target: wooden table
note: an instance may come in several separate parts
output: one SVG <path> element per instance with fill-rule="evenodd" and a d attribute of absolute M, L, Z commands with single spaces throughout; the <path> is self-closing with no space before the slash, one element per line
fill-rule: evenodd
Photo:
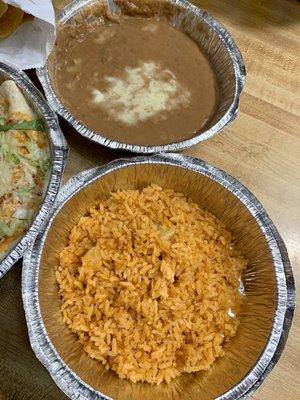
<path fill-rule="evenodd" d="M 300 264 L 299 260 L 300 236 L 300 139 L 299 135 L 300 117 L 300 83 L 299 79 L 300 63 L 300 4 L 295 0 L 197 0 L 196 3 L 216 16 L 228 29 L 236 41 L 242 52 L 248 72 L 246 85 L 241 101 L 239 117 L 223 133 L 185 152 L 203 159 L 230 173 L 244 184 L 259 198 L 280 232 L 287 246 L 298 286 L 300 281 Z M 55 385 L 46 371 L 34 356 L 29 344 L 21 298 L 21 261 L 0 281 L 0 400 L 61 400 L 66 398 Z M 256 400 L 300 400 L 300 312 L 296 316 L 284 354 L 275 368 L 262 386 L 252 398 Z M 62 121 L 61 125 L 71 149 L 65 179 L 80 171 L 109 161 L 121 155 L 119 153 L 91 144 L 74 133 L 67 124 Z M 60 8 L 69 1 L 54 0 L 55 7 Z M 298 306 L 300 306 L 300 299 L 298 295 Z"/>

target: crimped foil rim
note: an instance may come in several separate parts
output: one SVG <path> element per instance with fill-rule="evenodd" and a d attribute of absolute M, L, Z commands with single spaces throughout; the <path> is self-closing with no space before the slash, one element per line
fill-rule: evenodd
<path fill-rule="evenodd" d="M 52 169 L 46 194 L 41 207 L 38 213 L 26 233 L 21 239 L 0 262 L 0 279 L 4 276 L 15 263 L 21 258 L 23 254 L 33 243 L 55 200 L 59 189 L 64 168 L 67 160 L 68 146 L 62 133 L 59 126 L 57 117 L 48 104 L 42 95 L 23 71 L 14 68 L 4 63 L 0 62 L 0 71 L 15 81 L 23 91 L 35 104 L 37 108 L 41 111 L 49 129 L 48 137 L 51 143 Z"/>
<path fill-rule="evenodd" d="M 47 99 L 52 108 L 70 124 L 80 134 L 84 137 L 97 143 L 110 148 L 138 153 L 149 154 L 154 153 L 179 151 L 190 147 L 210 138 L 220 131 L 237 117 L 240 96 L 243 88 L 246 75 L 246 71 L 242 56 L 235 42 L 229 33 L 223 25 L 211 15 L 207 12 L 185 0 L 169 0 L 173 3 L 191 12 L 202 20 L 216 32 L 219 38 L 223 43 L 232 60 L 234 70 L 235 84 L 235 91 L 233 101 L 222 118 L 209 129 L 203 132 L 198 132 L 193 138 L 185 140 L 157 146 L 151 146 L 133 145 L 112 140 L 88 128 L 74 117 L 66 108 L 56 95 L 51 83 L 50 77 L 48 71 L 48 64 L 36 70 L 37 75 L 44 90 Z M 75 0 L 64 8 L 58 16 L 57 22 L 62 22 L 77 10 L 82 8 L 94 0 Z"/>
<path fill-rule="evenodd" d="M 284 348 L 293 317 L 295 305 L 295 288 L 293 274 L 285 245 L 273 223 L 256 197 L 242 184 L 225 172 L 201 160 L 187 156 L 174 154 L 160 154 L 149 157 L 143 156 L 128 159 L 119 159 L 102 166 L 83 172 L 72 178 L 64 185 L 59 194 L 47 222 L 43 227 L 32 249 L 25 254 L 23 261 L 22 290 L 23 301 L 31 345 L 37 357 L 47 369 L 56 383 L 64 393 L 72 399 L 90 400 L 111 399 L 86 383 L 72 371 L 60 357 L 47 334 L 42 318 L 38 296 L 38 282 L 39 266 L 42 249 L 51 223 L 61 208 L 73 195 L 92 182 L 113 171 L 130 166 L 144 164 L 164 164 L 176 166 L 197 172 L 206 176 L 217 182 L 234 194 L 246 207 L 256 220 L 266 239 L 270 250 L 272 254 L 276 279 L 277 294 L 275 314 L 268 342 L 255 365 L 242 380 L 227 392 L 219 396 L 214 400 L 229 400 L 246 399 L 258 388 L 277 362 Z"/>

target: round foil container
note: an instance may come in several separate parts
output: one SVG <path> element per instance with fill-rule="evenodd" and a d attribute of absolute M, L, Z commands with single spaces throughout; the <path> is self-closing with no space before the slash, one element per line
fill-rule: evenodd
<path fill-rule="evenodd" d="M 239 100 L 244 84 L 246 73 L 241 53 L 234 41 L 222 24 L 209 14 L 188 2 L 181 0 L 168 0 L 152 2 L 154 0 L 132 0 L 124 2 L 122 7 L 118 6 L 123 3 L 119 0 L 109 0 L 107 3 L 111 13 L 118 13 L 123 11 L 124 4 L 126 4 L 126 10 L 133 10 L 133 14 L 140 16 L 150 9 L 153 16 L 164 16 L 168 18 L 171 25 L 181 30 L 193 39 L 206 54 L 215 69 L 220 89 L 220 100 L 217 110 L 210 120 L 207 128 L 198 132 L 190 139 L 177 142 L 151 146 L 135 145 L 124 142 L 119 142 L 112 140 L 105 136 L 105 132 L 96 132 L 90 129 L 72 115 L 70 113 L 55 92 L 55 88 L 52 83 L 49 62 L 42 68 L 37 69 L 37 74 L 45 92 L 46 97 L 51 106 L 58 114 L 64 118 L 84 137 L 107 147 L 139 153 L 153 153 L 171 151 L 178 151 L 192 146 L 213 136 L 236 118 L 238 110 Z M 76 0 L 64 8 L 58 17 L 58 24 L 64 24 L 85 9 L 95 3 L 99 4 L 99 0 Z"/>
<path fill-rule="evenodd" d="M 293 276 L 285 245 L 272 222 L 259 202 L 244 186 L 226 173 L 203 161 L 186 156 L 171 154 L 162 154 L 149 157 L 140 157 L 116 160 L 106 165 L 89 170 L 70 179 L 60 192 L 46 224 L 42 228 L 32 249 L 25 254 L 23 263 L 22 294 L 31 345 L 37 357 L 47 369 L 58 386 L 72 399 L 87 399 L 143 400 L 163 399 L 222 400 L 245 399 L 259 387 L 278 360 L 283 350 L 292 321 L 295 304 L 295 290 Z M 107 371 L 101 363 L 88 357 L 74 334 L 70 332 L 62 320 L 58 288 L 55 277 L 55 271 L 59 261 L 59 253 L 66 246 L 71 229 L 86 212 L 90 204 L 97 199 L 106 199 L 112 191 L 119 189 L 135 189 L 144 187 L 153 183 L 182 192 L 222 220 L 234 235 L 238 246 L 248 260 L 248 266 L 243 279 L 245 295 L 240 317 L 240 323 L 237 334 L 225 347 L 225 356 L 218 359 L 209 371 L 183 375 L 166 384 L 154 385 L 143 383 L 133 384 L 126 380 L 118 378 L 113 372 Z"/>
<path fill-rule="evenodd" d="M 50 148 L 52 160 L 51 172 L 47 189 L 45 196 L 40 208 L 31 225 L 27 231 L 15 245 L 0 261 L 0 279 L 22 256 L 25 251 L 33 244 L 34 240 L 55 200 L 59 188 L 65 164 L 67 160 L 68 147 L 63 135 L 59 127 L 57 116 L 51 109 L 41 94 L 32 83 L 25 73 L 0 62 L 0 82 L 9 79 L 13 79 L 25 97 L 32 109 L 38 117 L 44 120 Z"/>

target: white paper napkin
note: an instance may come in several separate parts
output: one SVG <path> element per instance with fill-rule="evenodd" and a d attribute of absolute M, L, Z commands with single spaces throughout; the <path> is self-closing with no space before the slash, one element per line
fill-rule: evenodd
<path fill-rule="evenodd" d="M 4 39 L 0 40 L 0 61 L 8 63 L 18 68 L 25 69 L 40 67 L 44 65 L 55 41 L 55 14 L 51 0 L 2 0 L 8 4 L 20 8 L 25 12 L 34 16 L 33 20 L 22 23 L 12 35 Z"/>

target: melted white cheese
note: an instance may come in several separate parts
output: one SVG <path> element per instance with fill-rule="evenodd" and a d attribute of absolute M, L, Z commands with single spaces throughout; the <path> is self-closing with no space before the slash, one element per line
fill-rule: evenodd
<path fill-rule="evenodd" d="M 141 28 L 141 31 L 148 31 L 153 33 L 157 31 L 158 29 L 158 25 L 154 23 L 149 23 L 147 24 Z"/>
<path fill-rule="evenodd" d="M 174 74 L 169 69 L 163 69 L 157 64 L 153 62 L 143 62 L 136 68 L 126 68 L 121 77 L 115 77 L 107 76 L 103 79 L 108 83 L 108 87 L 106 91 L 92 90 L 92 99 L 93 103 L 98 105 L 115 119 L 127 125 L 134 125 L 140 122 L 155 116 L 163 112 L 178 109 L 183 106 L 188 107 L 190 100 L 190 92 L 180 84 Z"/>

